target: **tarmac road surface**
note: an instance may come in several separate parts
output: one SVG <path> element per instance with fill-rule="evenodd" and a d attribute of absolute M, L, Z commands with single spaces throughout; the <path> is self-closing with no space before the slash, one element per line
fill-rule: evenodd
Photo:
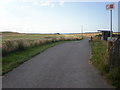
<path fill-rule="evenodd" d="M 90 47 L 88 41 L 88 39 L 85 39 L 81 41 L 73 41 L 67 42 L 60 44 L 48 49 L 40 54 L 27 61 L 7 74 L 3 76 L 3 88 L 108 88 L 113 87 L 106 83 L 106 82 L 98 73 L 90 63 L 89 65 L 90 51 Z"/>

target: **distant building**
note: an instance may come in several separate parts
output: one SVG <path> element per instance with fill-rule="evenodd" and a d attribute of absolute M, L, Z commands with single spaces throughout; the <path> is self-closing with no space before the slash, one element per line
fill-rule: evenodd
<path fill-rule="evenodd" d="M 108 36 L 109 38 L 110 36 L 111 31 L 103 30 L 97 30 L 99 31 L 103 34 L 102 35 L 101 39 L 104 40 L 108 40 Z"/>

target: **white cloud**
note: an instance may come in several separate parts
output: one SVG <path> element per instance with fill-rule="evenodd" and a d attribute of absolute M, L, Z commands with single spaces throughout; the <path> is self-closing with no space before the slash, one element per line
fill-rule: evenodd
<path fill-rule="evenodd" d="M 41 6 L 45 7 L 45 6 L 53 8 L 55 7 L 55 2 L 59 3 L 60 6 L 63 6 L 64 2 L 63 0 L 62 1 L 60 0 L 1 0 L 5 3 L 12 3 L 19 2 L 24 3 L 24 6 L 21 6 L 21 8 L 30 8 L 30 6 L 26 6 L 28 2 L 29 3 L 33 3 L 32 4 L 37 6 Z"/>
<path fill-rule="evenodd" d="M 26 8 L 30 8 L 30 6 L 21 6 L 21 8 L 25 9 Z"/>
<path fill-rule="evenodd" d="M 3 8 L 5 7 L 1 6 L 0 7 L 0 11 L 3 11 Z"/>
<path fill-rule="evenodd" d="M 40 2 L 40 6 L 51 6 L 52 4 L 52 2 L 48 1 L 44 1 L 46 2 Z"/>
<path fill-rule="evenodd" d="M 120 0 L 64 0 L 64 2 L 116 2 L 120 1 Z M 57 2 L 61 2 L 61 0 L 2 0 L 0 1 L 11 2 L 18 2 L 16 1 L 29 2 L 40 1 L 45 2 L 46 1 Z"/>
<path fill-rule="evenodd" d="M 35 5 L 39 5 L 39 2 L 36 1 L 32 3 Z"/>
<path fill-rule="evenodd" d="M 29 0 L 23 0 L 21 1 L 26 3 L 27 2 L 32 2 Z"/>
<path fill-rule="evenodd" d="M 51 8 L 54 8 L 55 6 L 55 4 L 51 4 Z"/>
<path fill-rule="evenodd" d="M 37 1 L 33 1 L 33 4 L 39 6 L 48 6 L 52 8 L 56 7 L 55 6 L 55 2 L 49 0 L 45 1 L 39 1 L 35 0 Z M 58 2 L 60 6 L 63 6 L 64 5 L 64 1 L 60 1 Z"/>
<path fill-rule="evenodd" d="M 33 4 L 39 6 L 48 6 L 52 8 L 56 7 L 55 6 L 54 2 L 48 1 L 33 1 Z"/>
<path fill-rule="evenodd" d="M 60 1 L 60 5 L 63 6 L 64 5 L 64 1 Z"/>
<path fill-rule="evenodd" d="M 5 27 L 6 25 L 6 23 L 8 20 L 7 14 L 4 6 L 0 6 L 0 27 Z"/>

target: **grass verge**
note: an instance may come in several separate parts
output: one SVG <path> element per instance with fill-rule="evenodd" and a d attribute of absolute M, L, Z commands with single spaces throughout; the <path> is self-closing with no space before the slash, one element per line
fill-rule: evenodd
<path fill-rule="evenodd" d="M 109 83 L 114 86 L 118 88 L 120 88 L 120 72 L 119 74 L 120 70 L 120 66 L 116 66 L 110 69 L 108 65 L 106 63 L 108 58 L 106 57 L 108 57 L 107 44 L 105 41 L 97 40 L 92 40 L 94 41 L 90 41 L 92 52 L 91 53 L 92 55 L 90 60 L 93 65 L 98 69 L 100 73 L 108 82 Z"/>
<path fill-rule="evenodd" d="M 105 42 L 101 41 L 92 41 L 90 42 L 92 51 L 91 53 L 92 55 L 90 60 L 95 67 L 100 70 L 100 72 L 102 75 L 106 72 L 105 69 L 106 68 L 104 63 L 106 60 L 107 55 L 106 57 L 107 54 L 106 49 L 107 51 L 107 45 L 106 47 Z"/>
<path fill-rule="evenodd" d="M 14 68 L 18 66 L 22 63 L 28 60 L 32 57 L 38 54 L 39 54 L 45 50 L 58 44 L 60 44 L 64 42 L 68 42 L 66 41 L 57 41 L 59 42 L 54 42 L 48 43 L 35 47 L 28 48 L 20 51 L 11 52 L 11 53 L 7 55 L 2 57 L 2 75 L 3 75 L 10 71 Z"/>

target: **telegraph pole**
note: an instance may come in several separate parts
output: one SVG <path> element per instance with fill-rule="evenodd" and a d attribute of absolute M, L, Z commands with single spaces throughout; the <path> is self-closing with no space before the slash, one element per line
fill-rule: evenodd
<path fill-rule="evenodd" d="M 83 26 L 81 26 L 81 35 L 83 39 Z"/>
<path fill-rule="evenodd" d="M 110 29 L 111 31 L 110 36 L 112 40 L 112 8 L 110 11 L 110 21 L 111 19 L 110 25 Z"/>

